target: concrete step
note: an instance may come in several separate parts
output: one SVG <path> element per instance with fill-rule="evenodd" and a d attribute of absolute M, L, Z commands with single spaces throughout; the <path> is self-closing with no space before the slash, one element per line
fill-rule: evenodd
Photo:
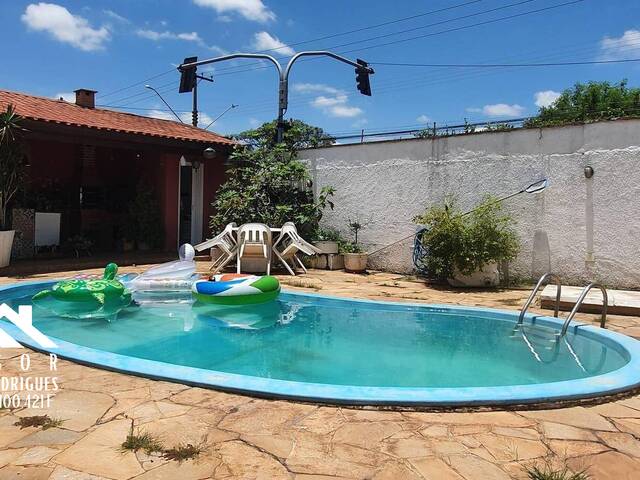
<path fill-rule="evenodd" d="M 635 316 L 640 316 L 640 292 L 636 291 L 631 291 L 607 289 L 608 297 L 608 313 L 613 314 Z M 560 309 L 564 311 L 568 311 L 572 309 L 584 287 L 572 286 L 563 286 L 561 290 Z M 602 295 L 599 289 L 594 288 L 587 295 L 579 311 L 589 313 L 600 313 L 602 308 Z M 541 297 L 541 307 L 547 309 L 554 309 L 556 294 L 556 285 L 547 285 L 542 292 Z"/>

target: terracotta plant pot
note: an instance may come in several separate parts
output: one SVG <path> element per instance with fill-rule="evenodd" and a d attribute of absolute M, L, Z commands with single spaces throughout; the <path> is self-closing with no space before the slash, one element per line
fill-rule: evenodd
<path fill-rule="evenodd" d="M 15 232 L 15 230 L 10 230 L 6 231 L 0 231 L 0 267 L 5 267 L 10 264 L 11 254 Z"/>
<path fill-rule="evenodd" d="M 361 273 L 366 271 L 368 255 L 367 253 L 344 253 L 344 264 L 346 272 L 357 273 Z"/>
<path fill-rule="evenodd" d="M 323 254 L 338 254 L 338 242 L 332 241 L 317 241 L 313 242 L 314 246 L 321 250 Z"/>
<path fill-rule="evenodd" d="M 497 263 L 493 262 L 488 264 L 481 270 L 468 275 L 461 274 L 460 272 L 454 272 L 453 278 L 446 279 L 450 286 L 457 287 L 467 287 L 471 288 L 486 287 L 494 287 L 500 284 L 500 278 Z"/>

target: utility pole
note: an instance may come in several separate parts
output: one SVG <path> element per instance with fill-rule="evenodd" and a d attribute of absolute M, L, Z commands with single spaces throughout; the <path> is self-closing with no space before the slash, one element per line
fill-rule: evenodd
<path fill-rule="evenodd" d="M 198 80 L 203 80 L 213 82 L 213 78 L 197 74 L 197 68 L 192 68 L 186 76 L 183 75 L 180 82 L 179 93 L 192 92 L 193 99 L 192 108 L 192 125 L 196 127 L 198 126 L 198 99 L 197 95 L 198 85 Z M 184 59 L 184 63 L 190 63 L 197 62 L 197 57 L 188 57 Z"/>
<path fill-rule="evenodd" d="M 307 56 L 326 56 L 355 67 L 357 87 L 362 94 L 370 96 L 371 92 L 368 75 L 375 73 L 367 63 L 359 59 L 355 62 L 339 55 L 328 51 L 306 51 L 298 53 L 292 57 L 284 68 L 273 56 L 257 53 L 237 53 L 199 61 L 195 57 L 185 58 L 184 62 L 177 67 L 181 74 L 180 88 L 179 92 L 182 93 L 193 90 L 193 87 L 186 89 L 197 76 L 195 72 L 198 66 L 240 58 L 264 59 L 273 63 L 279 74 L 278 97 L 279 102 L 277 120 L 277 143 L 282 143 L 285 127 L 284 116 L 288 107 L 288 78 L 292 66 L 299 58 Z"/>

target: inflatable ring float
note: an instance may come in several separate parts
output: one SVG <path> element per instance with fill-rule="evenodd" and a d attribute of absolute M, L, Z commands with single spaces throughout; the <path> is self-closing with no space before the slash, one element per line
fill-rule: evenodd
<path fill-rule="evenodd" d="M 196 300 L 205 303 L 224 305 L 245 305 L 262 303 L 271 301 L 277 298 L 280 292 L 280 286 L 279 282 L 275 277 L 271 276 L 239 275 L 235 274 L 214 275 L 210 280 L 199 280 L 195 282 L 192 287 L 192 293 Z"/>
<path fill-rule="evenodd" d="M 118 266 L 114 263 L 109 263 L 106 267 L 102 279 L 74 279 L 58 282 L 49 290 L 40 291 L 32 297 L 34 304 L 48 309 L 59 315 L 76 318 L 104 317 L 116 315 L 120 311 L 131 303 L 131 294 L 116 277 Z"/>

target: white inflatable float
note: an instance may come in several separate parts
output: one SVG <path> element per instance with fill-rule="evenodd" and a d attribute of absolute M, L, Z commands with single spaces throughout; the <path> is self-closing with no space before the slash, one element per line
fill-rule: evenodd
<path fill-rule="evenodd" d="M 132 291 L 134 300 L 139 303 L 162 303 L 191 302 L 191 290 L 193 282 L 197 279 L 195 258 L 195 250 L 191 244 L 183 244 L 178 251 L 179 259 L 152 267 L 143 273 L 132 278 L 123 280 L 126 287 Z"/>

